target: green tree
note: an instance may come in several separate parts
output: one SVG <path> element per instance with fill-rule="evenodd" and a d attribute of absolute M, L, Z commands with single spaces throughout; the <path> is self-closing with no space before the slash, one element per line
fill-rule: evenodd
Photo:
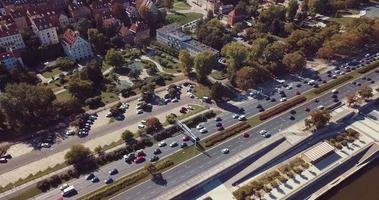
<path fill-rule="evenodd" d="M 128 143 L 134 140 L 134 135 L 131 131 L 127 130 L 126 130 L 122 133 L 121 138 L 121 139 Z"/>
<path fill-rule="evenodd" d="M 86 77 L 84 78 L 87 79 L 93 82 L 94 85 L 99 85 L 103 82 L 104 78 L 103 74 L 101 70 L 101 66 L 99 62 L 94 59 L 87 63 L 86 68 L 81 72 L 86 75 L 82 75 Z"/>
<path fill-rule="evenodd" d="M 72 165 L 70 164 L 75 164 L 83 161 L 87 159 L 88 159 L 92 152 L 91 152 L 89 148 L 86 147 L 81 144 L 75 144 L 77 145 L 72 145 L 70 149 L 65 155 L 64 157 L 67 164 Z"/>
<path fill-rule="evenodd" d="M 193 64 L 194 60 L 188 52 L 183 50 L 180 50 L 179 53 L 178 58 L 181 64 L 182 71 L 187 75 L 188 75 L 192 72 Z"/>
<path fill-rule="evenodd" d="M 269 41 L 265 38 L 259 38 L 255 40 L 254 41 L 250 51 L 250 55 L 252 59 L 256 60 L 260 59 L 263 55 L 263 53 L 269 43 Z"/>
<path fill-rule="evenodd" d="M 236 42 L 231 42 L 224 46 L 221 51 L 221 55 L 227 58 L 228 68 L 228 72 L 230 75 L 232 74 L 239 69 L 244 65 L 246 60 L 248 56 L 249 50 L 243 44 Z"/>
<path fill-rule="evenodd" d="M 373 89 L 371 87 L 367 86 L 364 86 L 360 88 L 358 92 L 358 93 L 363 99 L 367 99 L 373 97 Z"/>
<path fill-rule="evenodd" d="M 0 64 L 0 90 L 3 90 L 7 84 L 11 82 L 11 76 L 9 71 L 5 65 L 1 63 Z"/>
<path fill-rule="evenodd" d="M 173 8 L 174 0 L 161 0 L 161 5 L 164 5 L 162 6 L 169 10 Z"/>
<path fill-rule="evenodd" d="M 92 26 L 92 22 L 88 19 L 84 18 L 80 18 L 77 23 L 74 24 L 75 31 L 76 29 L 80 34 L 81 35 L 86 38 L 88 38 L 88 31 Z"/>
<path fill-rule="evenodd" d="M 207 51 L 203 52 L 202 52 L 197 55 L 194 60 L 194 66 L 197 76 L 198 80 L 201 82 L 203 82 L 207 80 L 207 77 L 211 72 L 213 68 L 216 64 L 217 62 L 215 54 L 211 52 Z"/>
<path fill-rule="evenodd" d="M 113 66 L 117 68 L 121 67 L 125 64 L 124 59 L 121 53 L 112 48 L 108 50 L 105 56 L 105 61 L 108 65 Z"/>
<path fill-rule="evenodd" d="M 275 62 L 281 61 L 283 59 L 285 51 L 286 45 L 281 42 L 275 42 L 271 44 L 267 46 L 268 47 L 264 50 L 263 55 L 264 58 L 266 63 Z"/>
<path fill-rule="evenodd" d="M 316 109 L 310 113 L 308 118 L 306 119 L 305 120 L 305 126 L 309 128 L 314 127 L 318 129 L 325 127 L 329 122 L 331 118 L 330 112 L 327 110 L 322 110 Z"/>
<path fill-rule="evenodd" d="M 217 19 L 213 19 L 203 24 L 198 28 L 196 33 L 197 35 L 198 40 L 216 49 L 220 49 L 226 44 L 231 41 L 231 36 L 226 30 L 225 26 Z"/>
<path fill-rule="evenodd" d="M 105 50 L 107 49 L 107 43 L 108 39 L 103 33 L 99 32 L 99 30 L 93 28 L 89 28 L 91 29 L 88 29 L 88 37 L 89 41 L 92 45 L 94 52 L 98 54 L 105 54 Z"/>
<path fill-rule="evenodd" d="M 37 86 L 29 85 L 25 83 L 18 84 L 8 84 L 5 89 L 3 93 L 0 94 L 0 109 L 4 116 L 6 124 L 13 130 L 18 133 L 21 133 L 25 131 L 30 131 L 37 130 L 50 124 L 58 119 L 59 115 L 60 114 L 56 113 L 57 109 L 54 103 L 56 99 L 55 95 L 51 90 L 41 86 Z"/>
<path fill-rule="evenodd" d="M 288 4 L 287 11 L 287 17 L 288 21 L 293 21 L 296 15 L 297 11 L 299 7 L 299 5 L 297 1 L 298 0 L 290 0 Z"/>
<path fill-rule="evenodd" d="M 224 87 L 220 82 L 217 82 L 215 83 L 211 86 L 210 95 L 211 98 L 216 101 L 221 101 L 223 96 L 225 92 L 225 88 Z"/>
<path fill-rule="evenodd" d="M 327 12 L 328 11 L 328 7 L 329 5 L 328 0 L 309 0 L 308 2 L 308 6 L 311 11 L 315 13 L 322 13 L 322 14 Z"/>
<path fill-rule="evenodd" d="M 170 114 L 166 116 L 166 121 L 170 124 L 174 124 L 177 119 L 177 116 L 173 113 Z"/>
<path fill-rule="evenodd" d="M 61 70 L 66 71 L 73 69 L 75 66 L 75 62 L 67 57 L 60 57 L 56 59 L 56 67 L 60 68 Z"/>
<path fill-rule="evenodd" d="M 74 78 L 70 80 L 68 84 L 68 91 L 76 98 L 80 100 L 85 100 L 85 99 L 96 95 L 97 94 L 97 90 L 94 87 L 91 81 L 77 78 Z"/>
<path fill-rule="evenodd" d="M 282 61 L 282 62 L 286 67 L 288 71 L 293 72 L 298 72 L 303 69 L 306 63 L 306 61 L 304 57 L 301 53 L 297 52 L 293 52 L 295 53 L 290 53 L 285 55 Z"/>

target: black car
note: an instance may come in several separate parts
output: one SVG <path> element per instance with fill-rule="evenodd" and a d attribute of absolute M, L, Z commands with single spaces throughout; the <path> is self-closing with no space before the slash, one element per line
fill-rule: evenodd
<path fill-rule="evenodd" d="M 297 87 L 301 87 L 301 84 L 299 83 L 295 86 Z"/>
<path fill-rule="evenodd" d="M 358 84 L 354 81 L 351 83 L 354 85 Z"/>
<path fill-rule="evenodd" d="M 274 98 L 275 97 L 271 98 L 271 102 L 275 102 L 277 100 Z"/>
<path fill-rule="evenodd" d="M 255 107 L 257 108 L 261 108 L 262 106 L 263 105 L 259 104 Z"/>
<path fill-rule="evenodd" d="M 184 148 L 188 146 L 187 143 L 184 142 L 180 144 L 180 148 Z"/>
<path fill-rule="evenodd" d="M 216 117 L 216 119 L 214 120 L 218 121 L 222 121 L 221 117 Z"/>
<path fill-rule="evenodd" d="M 242 113 L 246 110 L 243 108 L 239 108 L 239 112 Z"/>
<path fill-rule="evenodd" d="M 314 102 L 317 103 L 319 102 L 319 99 L 315 99 Z"/>
<path fill-rule="evenodd" d="M 158 156 L 154 156 L 150 158 L 150 162 L 154 162 L 159 160 L 159 157 Z"/>
<path fill-rule="evenodd" d="M 373 80 L 372 79 L 371 84 L 374 84 L 376 82 Z"/>
<path fill-rule="evenodd" d="M 338 98 L 338 97 L 335 93 L 334 95 L 333 93 L 332 98 Z"/>
<path fill-rule="evenodd" d="M 292 115 L 290 115 L 289 118 L 290 120 L 294 120 L 296 118 Z"/>
<path fill-rule="evenodd" d="M 296 112 L 295 110 L 291 110 L 290 113 L 291 114 L 293 115 L 297 113 Z"/>
<path fill-rule="evenodd" d="M 218 127 L 222 126 L 222 123 L 218 122 L 216 125 L 216 127 Z"/>
<path fill-rule="evenodd" d="M 162 153 L 160 149 L 158 148 L 156 149 L 155 149 L 153 153 L 156 155 Z"/>
<path fill-rule="evenodd" d="M 282 92 L 281 97 L 285 98 L 283 97 L 286 97 L 286 95 L 287 94 L 283 93 Z"/>
<path fill-rule="evenodd" d="M 259 112 L 263 112 L 265 109 L 261 107 L 261 108 L 258 109 Z"/>
<path fill-rule="evenodd" d="M 265 100 L 269 101 L 271 99 L 268 95 L 265 99 Z"/>
<path fill-rule="evenodd" d="M 334 101 L 335 102 L 339 102 L 339 99 L 338 98 L 334 98 L 333 102 Z"/>

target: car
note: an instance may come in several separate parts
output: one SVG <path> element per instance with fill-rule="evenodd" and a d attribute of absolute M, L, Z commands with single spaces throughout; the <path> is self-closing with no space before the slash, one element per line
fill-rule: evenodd
<path fill-rule="evenodd" d="M 216 116 L 215 121 L 219 122 L 217 121 L 222 121 L 221 117 L 217 117 Z"/>
<path fill-rule="evenodd" d="M 136 163 L 141 163 L 145 161 L 145 157 L 141 156 L 134 159 L 135 164 Z"/>
<path fill-rule="evenodd" d="M 0 158 L 0 163 L 7 163 L 7 159 L 5 158 Z"/>
<path fill-rule="evenodd" d="M 86 176 L 86 180 L 91 180 L 95 175 L 92 173 L 91 173 Z"/>
<path fill-rule="evenodd" d="M 5 154 L 1 156 L 0 157 L 1 158 L 10 159 L 13 157 L 9 154 Z"/>
<path fill-rule="evenodd" d="M 286 101 L 287 99 L 284 97 L 283 97 L 279 100 L 282 102 Z"/>
<path fill-rule="evenodd" d="M 365 77 L 360 78 L 363 80 L 364 80 L 368 79 Z"/>
<path fill-rule="evenodd" d="M 334 98 L 333 101 L 335 102 L 339 102 L 339 99 L 338 98 Z"/>
<path fill-rule="evenodd" d="M 324 109 L 324 106 L 323 105 L 319 105 L 317 108 L 317 109 L 322 110 Z"/>
<path fill-rule="evenodd" d="M 156 156 L 154 156 L 150 158 L 150 162 L 154 162 L 159 160 L 159 157 L 155 155 Z"/>
<path fill-rule="evenodd" d="M 272 135 L 269 133 L 267 133 L 263 135 L 263 137 L 268 138 Z"/>
<path fill-rule="evenodd" d="M 259 108 L 258 111 L 260 112 L 262 112 L 266 109 L 262 108 Z"/>
<path fill-rule="evenodd" d="M 293 115 L 297 113 L 296 112 L 295 110 L 291 110 L 290 113 L 291 114 Z"/>
<path fill-rule="evenodd" d="M 159 147 L 163 147 L 167 145 L 165 141 L 161 141 L 158 145 Z"/>
<path fill-rule="evenodd" d="M 286 88 L 287 90 L 291 90 L 292 88 L 292 86 L 287 86 Z"/>
<path fill-rule="evenodd" d="M 270 101 L 273 102 L 277 101 L 276 100 L 273 96 Z"/>
<path fill-rule="evenodd" d="M 109 174 L 110 175 L 114 175 L 118 173 L 118 170 L 115 168 L 113 169 L 108 172 Z"/>
<path fill-rule="evenodd" d="M 180 101 L 176 98 L 175 98 L 170 101 L 173 103 Z"/>
<path fill-rule="evenodd" d="M 269 101 L 271 99 L 268 95 L 265 99 L 265 100 Z"/>
<path fill-rule="evenodd" d="M 355 85 L 358 83 L 354 81 L 353 80 L 352 84 Z"/>
<path fill-rule="evenodd" d="M 334 94 L 337 94 L 338 92 L 338 90 L 337 89 L 333 89 L 331 92 Z"/>
<path fill-rule="evenodd" d="M 258 132 L 260 133 L 258 134 L 263 135 L 267 133 L 267 130 L 264 130 L 264 129 Z"/>
<path fill-rule="evenodd" d="M 262 106 L 263 105 L 259 104 L 255 107 L 258 108 L 262 108 Z"/>
<path fill-rule="evenodd" d="M 178 143 L 174 141 L 175 142 L 170 143 L 170 145 L 169 146 L 173 148 L 179 145 L 178 144 Z"/>
<path fill-rule="evenodd" d="M 182 141 L 185 141 L 183 142 L 188 141 L 190 140 L 190 137 L 187 135 L 186 135 L 182 137 Z"/>
<path fill-rule="evenodd" d="M 366 80 L 369 81 L 373 80 L 372 79 L 368 77 Z"/>
<path fill-rule="evenodd" d="M 98 177 L 96 176 L 92 178 L 91 181 L 92 183 L 96 183 L 100 181 Z"/>
<path fill-rule="evenodd" d="M 64 133 L 68 136 L 76 135 L 75 134 L 75 130 L 69 129 L 71 130 L 68 130 Z"/>
<path fill-rule="evenodd" d="M 184 148 L 187 147 L 187 143 L 184 142 L 180 144 L 180 148 Z"/>
<path fill-rule="evenodd" d="M 239 117 L 239 115 L 238 114 L 234 114 L 233 117 L 233 119 L 238 119 Z"/>
<path fill-rule="evenodd" d="M 162 153 L 160 149 L 158 148 L 156 148 L 153 152 L 154 155 L 161 154 Z"/>
<path fill-rule="evenodd" d="M 361 86 L 361 83 L 357 83 L 357 86 Z"/>
<path fill-rule="evenodd" d="M 283 92 L 280 96 L 283 98 L 287 97 L 286 96 L 285 92 L 284 94 Z"/>
<path fill-rule="evenodd" d="M 147 120 L 146 122 L 146 120 L 141 120 L 140 124 L 141 122 L 141 124 L 146 125 Z"/>
<path fill-rule="evenodd" d="M 62 191 L 70 186 L 66 183 L 59 187 L 60 190 Z"/>
<path fill-rule="evenodd" d="M 145 127 L 145 125 L 141 124 L 139 124 L 138 127 L 138 129 L 144 129 Z"/>
<path fill-rule="evenodd" d="M 315 99 L 314 102 L 317 103 L 319 102 L 319 99 Z"/>
<path fill-rule="evenodd" d="M 223 128 L 225 127 L 221 126 L 216 128 L 218 129 L 216 130 L 221 131 L 225 129 Z"/>
<path fill-rule="evenodd" d="M 246 120 L 246 119 L 245 115 L 242 115 L 238 117 L 239 122 L 240 121 L 242 121 Z"/>
<path fill-rule="evenodd" d="M 172 99 L 164 99 L 164 101 L 166 104 L 172 101 L 170 100 Z"/>
<path fill-rule="evenodd" d="M 143 110 L 142 109 L 138 109 L 137 111 L 136 109 L 136 114 L 143 114 Z"/>
<path fill-rule="evenodd" d="M 335 93 L 334 95 L 333 93 L 332 98 L 338 98 L 338 97 Z"/>
<path fill-rule="evenodd" d="M 332 78 L 335 79 L 337 78 L 337 75 L 332 75 Z"/>
<path fill-rule="evenodd" d="M 310 108 L 306 107 L 305 110 L 307 112 L 311 111 L 310 110 Z"/>
<path fill-rule="evenodd" d="M 106 184 L 109 184 L 113 182 L 113 179 L 110 177 L 108 177 L 108 178 L 104 180 L 105 185 Z"/>
<path fill-rule="evenodd" d="M 299 83 L 295 85 L 297 86 L 295 87 L 301 87 L 302 86 L 301 83 Z"/>
<path fill-rule="evenodd" d="M 289 118 L 290 120 L 294 120 L 296 118 L 292 115 L 290 115 Z"/>
<path fill-rule="evenodd" d="M 298 92 L 297 90 L 296 95 L 300 95 L 301 94 L 299 90 Z"/>
<path fill-rule="evenodd" d="M 376 82 L 373 80 L 369 83 L 374 84 Z"/>
<path fill-rule="evenodd" d="M 193 99 L 194 98 L 196 97 L 192 94 L 190 94 L 189 97 Z"/>
<path fill-rule="evenodd" d="M 224 154 L 228 154 L 229 153 L 229 149 L 227 148 L 225 148 L 220 151 Z"/>
<path fill-rule="evenodd" d="M 239 108 L 239 113 L 244 113 L 245 111 L 245 109 L 243 108 Z"/>
<path fill-rule="evenodd" d="M 46 142 L 42 143 L 40 145 L 41 148 L 50 148 L 51 146 L 51 144 Z"/>
<path fill-rule="evenodd" d="M 136 156 L 138 157 L 142 156 L 146 156 L 145 152 L 141 149 L 136 151 Z"/>
<path fill-rule="evenodd" d="M 216 127 L 218 127 L 222 126 L 222 123 L 218 122 L 217 124 L 216 122 Z"/>
<path fill-rule="evenodd" d="M 205 127 L 201 124 L 199 124 L 196 126 L 196 130 L 197 128 L 199 130 L 204 128 Z"/>
<path fill-rule="evenodd" d="M 205 127 L 201 129 L 198 131 L 201 133 L 207 133 L 208 131 Z"/>
<path fill-rule="evenodd" d="M 144 98 L 143 97 L 140 97 L 136 100 L 140 102 L 144 101 Z"/>
<path fill-rule="evenodd" d="M 135 154 L 134 153 L 130 153 L 128 154 L 123 156 L 123 157 L 125 161 L 126 162 L 130 162 L 134 160 L 135 158 Z"/>
<path fill-rule="evenodd" d="M 249 137 L 249 134 L 246 132 L 242 134 L 242 137 L 247 138 Z"/>

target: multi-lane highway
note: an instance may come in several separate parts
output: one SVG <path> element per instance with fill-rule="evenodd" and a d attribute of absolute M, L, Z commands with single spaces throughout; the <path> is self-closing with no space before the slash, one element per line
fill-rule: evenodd
<path fill-rule="evenodd" d="M 180 166 L 164 174 L 164 178 L 168 181 L 165 187 L 159 186 L 151 182 L 147 182 L 120 195 L 115 199 L 151 199 L 169 189 L 206 169 L 217 164 L 242 150 L 263 140 L 268 140 L 256 133 L 263 129 L 270 131 L 271 134 L 275 134 L 285 128 L 305 118 L 309 113 L 305 111 L 305 107 L 313 109 L 320 105 L 327 106 L 333 104 L 332 94 L 326 94 L 319 98 L 319 103 L 313 102 L 309 102 L 297 108 L 294 121 L 289 119 L 289 112 L 269 120 L 251 131 L 249 138 L 236 137 L 208 151 L 208 153 L 211 157 L 201 155 L 194 158 Z M 114 168 L 118 168 L 119 174 L 111 176 L 115 180 L 140 168 L 144 164 L 126 164 L 122 159 L 100 168 L 95 174 L 101 180 L 98 184 L 87 181 L 83 177 L 67 182 L 71 185 L 74 185 L 80 196 L 95 190 L 104 185 L 103 180 L 109 176 L 108 171 Z M 271 90 L 268 94 L 277 100 L 274 102 L 264 99 L 249 99 L 240 103 L 237 107 L 246 109 L 243 114 L 247 117 L 251 117 L 259 112 L 256 106 L 259 104 L 266 109 L 279 103 L 280 95 L 277 90 Z M 226 112 L 221 115 L 223 126 L 226 127 L 237 123 L 237 120 L 232 117 L 234 113 L 239 111 L 234 105 L 226 104 L 219 105 L 233 112 Z M 293 88 L 291 89 L 280 88 L 280 90 L 284 90 L 288 98 L 293 97 L 297 91 L 302 92 L 309 90 L 311 86 L 304 84 L 302 80 L 292 82 Z M 197 130 L 192 129 L 194 133 L 203 138 L 213 133 L 217 132 L 216 123 L 213 119 L 203 125 L 208 129 L 208 134 L 200 134 Z M 359 88 L 349 83 L 339 89 L 339 98 L 343 97 Z M 54 199 L 60 196 L 60 191 L 55 189 L 39 196 L 40 199 Z M 160 148 L 162 151 L 161 158 L 178 150 L 179 148 L 164 147 Z M 165 140 L 168 144 L 174 141 L 180 142 L 181 135 Z M 221 149 L 226 147 L 231 150 L 230 154 L 226 155 L 220 153 Z M 156 147 L 144 149 L 149 158 Z M 320 74 L 321 81 L 332 79 L 326 74 Z M 372 73 L 368 76 L 373 80 L 378 80 L 378 73 Z M 301 87 L 296 87 L 297 84 L 301 84 Z M 345 69 L 341 68 L 340 71 Z"/>
<path fill-rule="evenodd" d="M 288 120 L 289 112 L 285 113 L 257 127 L 250 131 L 250 138 L 244 138 L 240 136 L 234 138 L 208 151 L 206 156 L 202 154 L 190 160 L 184 164 L 163 174 L 163 176 L 167 181 L 167 185 L 161 186 L 149 181 L 135 187 L 113 198 L 114 199 L 153 199 L 181 183 L 195 176 L 201 172 L 208 169 L 233 156 L 237 154 L 241 151 L 265 139 L 257 133 L 263 129 L 269 130 L 273 134 L 280 132 L 280 126 L 277 125 L 282 123 L 282 127 L 287 127 L 304 119 L 309 114 L 303 110 L 307 107 L 313 110 L 320 105 L 328 106 L 334 104 L 331 92 L 317 98 L 319 99 L 319 103 L 312 101 L 300 106 L 295 109 L 297 112 L 295 120 Z M 350 83 L 349 83 L 339 88 L 339 96 L 343 97 L 358 89 L 358 87 Z M 366 76 L 374 80 L 379 80 L 379 74 L 374 72 Z M 221 149 L 226 147 L 230 149 L 230 153 L 225 155 L 221 153 Z"/>

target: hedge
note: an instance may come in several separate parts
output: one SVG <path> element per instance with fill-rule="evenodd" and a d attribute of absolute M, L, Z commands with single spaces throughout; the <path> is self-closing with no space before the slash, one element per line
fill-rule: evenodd
<path fill-rule="evenodd" d="M 301 103 L 306 101 L 306 98 L 303 96 L 297 96 L 285 102 L 278 105 L 263 112 L 259 115 L 259 119 L 262 120 L 268 119 L 269 118 L 297 105 Z"/>
<path fill-rule="evenodd" d="M 224 140 L 232 136 L 241 132 L 242 131 L 247 129 L 251 127 L 248 123 L 244 122 L 242 122 L 215 134 L 209 137 L 204 140 L 205 146 L 205 147 L 209 147 L 215 145 L 215 144 Z"/>
<path fill-rule="evenodd" d="M 364 67 L 357 70 L 359 72 L 357 73 L 363 74 L 372 70 L 373 69 L 377 68 L 379 65 L 379 61 L 377 61 L 375 62 L 370 64 Z"/>
<path fill-rule="evenodd" d="M 91 194 L 79 199 L 84 199 L 99 200 L 104 199 L 111 196 L 132 185 L 146 178 L 151 174 L 144 169 L 143 169 L 130 175 L 124 177 L 119 180 L 115 181 L 112 185 L 106 186 L 96 191 Z M 173 165 L 175 163 L 169 160 L 165 160 L 156 164 L 156 168 L 159 170 L 163 170 Z"/>
<path fill-rule="evenodd" d="M 315 94 L 320 94 L 330 89 L 347 81 L 353 78 L 354 77 L 350 75 L 346 75 L 342 77 L 331 81 L 325 84 L 324 84 L 318 88 L 313 90 L 312 92 Z"/>

